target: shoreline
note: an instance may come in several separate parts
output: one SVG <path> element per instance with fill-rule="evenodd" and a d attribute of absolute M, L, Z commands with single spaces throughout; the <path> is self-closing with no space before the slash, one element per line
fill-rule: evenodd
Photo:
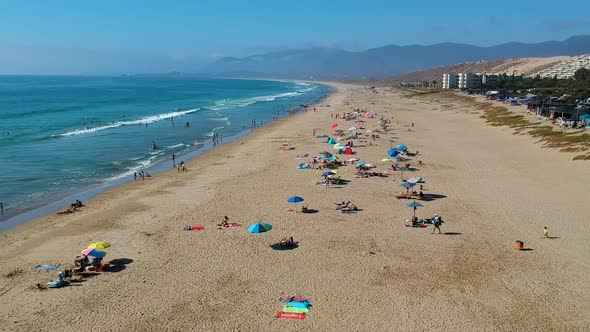
<path fill-rule="evenodd" d="M 136 182 L 129 176 L 123 176 L 100 184 L 96 184 L 90 188 L 81 191 L 52 202 L 42 204 L 9 217 L 5 219 L 0 218 L 0 234 L 9 230 L 22 224 L 26 224 L 38 218 L 44 218 L 56 213 L 58 210 L 67 208 L 76 198 L 85 202 L 107 191 L 129 183 Z M 177 160 L 183 160 L 186 162 L 198 157 L 207 151 L 242 138 L 253 133 L 253 129 L 245 129 L 231 136 L 224 137 L 224 142 L 215 147 L 211 142 L 206 142 L 201 146 L 187 151 L 181 155 L 177 156 Z M 144 170 L 154 176 L 166 172 L 176 170 L 168 165 L 169 160 L 160 160 Z M 329 88 L 327 94 L 314 101 L 309 105 L 317 105 L 327 98 L 335 92 L 334 86 L 324 82 L 312 82 L 315 84 L 322 85 Z M 305 81 L 299 80 L 260 79 L 264 81 L 291 82 L 295 83 L 300 82 L 309 83 Z M 269 121 L 264 127 L 258 128 L 256 130 L 263 128 L 275 122 L 294 116 L 288 114 L 277 119 Z"/>

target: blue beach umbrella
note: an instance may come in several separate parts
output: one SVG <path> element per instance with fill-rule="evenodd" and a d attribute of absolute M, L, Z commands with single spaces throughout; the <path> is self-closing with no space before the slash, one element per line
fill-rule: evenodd
<path fill-rule="evenodd" d="M 398 151 L 397 150 L 392 148 L 393 149 L 389 149 L 388 152 L 388 156 L 391 157 L 396 157 L 398 155 Z"/>
<path fill-rule="evenodd" d="M 327 151 L 324 151 L 320 152 L 320 154 L 326 157 L 330 157 L 334 155 L 333 154 Z"/>
<path fill-rule="evenodd" d="M 411 207 L 424 207 L 421 203 L 414 201 L 413 202 L 407 203 L 406 206 Z"/>
<path fill-rule="evenodd" d="M 322 175 L 322 176 L 327 177 L 335 174 L 334 172 L 328 171 L 326 173 L 325 171 Z"/>
<path fill-rule="evenodd" d="M 407 146 L 403 145 L 404 144 L 399 144 L 396 148 L 397 150 L 402 151 L 406 151 L 408 150 Z"/>
<path fill-rule="evenodd" d="M 336 141 L 334 139 L 330 138 L 329 138 L 326 143 L 332 145 L 332 144 L 336 144 Z"/>
<path fill-rule="evenodd" d="M 297 203 L 302 202 L 305 200 L 301 197 L 297 196 L 293 196 L 288 199 L 288 203 Z"/>
<path fill-rule="evenodd" d="M 268 231 L 272 229 L 272 225 L 264 222 L 259 222 L 249 226 L 247 230 L 250 233 L 260 233 Z"/>
<path fill-rule="evenodd" d="M 357 163 L 355 167 L 358 168 L 362 167 L 362 166 L 366 165 L 366 162 L 361 162 Z"/>
<path fill-rule="evenodd" d="M 402 187 L 408 189 L 413 188 L 416 184 L 414 183 L 404 182 L 399 185 Z"/>
<path fill-rule="evenodd" d="M 399 166 L 396 169 L 396 171 L 401 172 L 401 177 L 403 181 L 403 172 L 408 171 L 409 171 L 409 169 L 405 167 Z"/>
<path fill-rule="evenodd" d="M 416 215 L 415 213 L 416 209 L 416 208 L 420 207 L 424 207 L 421 203 L 414 201 L 410 203 L 405 204 L 409 207 L 413 208 L 414 214 L 414 218 Z"/>

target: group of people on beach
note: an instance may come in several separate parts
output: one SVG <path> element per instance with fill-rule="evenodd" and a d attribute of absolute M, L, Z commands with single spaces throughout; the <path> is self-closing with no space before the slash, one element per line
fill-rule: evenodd
<path fill-rule="evenodd" d="M 142 171 L 136 172 L 134 172 L 134 181 L 137 181 L 138 177 L 142 179 L 140 180 L 145 180 L 146 176 L 148 178 L 152 176 L 146 171 L 140 170 Z"/>

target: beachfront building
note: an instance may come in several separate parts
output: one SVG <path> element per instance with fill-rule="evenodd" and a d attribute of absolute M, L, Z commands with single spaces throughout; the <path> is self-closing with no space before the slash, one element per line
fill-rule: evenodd
<path fill-rule="evenodd" d="M 481 85 L 482 79 L 482 75 L 478 73 L 462 73 L 458 74 L 458 88 L 461 89 L 470 89 L 479 88 Z"/>
<path fill-rule="evenodd" d="M 532 76 L 538 75 L 542 78 L 548 78 L 567 79 L 573 77 L 575 72 L 579 69 L 583 68 L 590 69 L 590 54 L 574 57 L 570 60 L 560 62 L 552 66 L 533 75 Z"/>
<path fill-rule="evenodd" d="M 442 89 L 470 89 L 491 88 L 495 88 L 498 84 L 501 78 L 501 74 L 495 73 L 449 73 L 443 75 Z M 518 79 L 523 77 L 521 76 L 515 76 Z"/>
<path fill-rule="evenodd" d="M 458 74 L 452 73 L 445 73 L 447 74 L 443 74 L 442 84 L 442 88 L 445 89 L 454 89 L 458 88 L 458 84 L 459 78 Z"/>
<path fill-rule="evenodd" d="M 496 87 L 498 84 L 500 78 L 500 74 L 485 73 L 481 75 L 482 77 L 482 85 L 488 87 Z"/>

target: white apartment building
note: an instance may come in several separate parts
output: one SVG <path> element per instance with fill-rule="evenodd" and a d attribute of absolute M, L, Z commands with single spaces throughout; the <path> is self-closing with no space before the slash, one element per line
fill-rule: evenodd
<path fill-rule="evenodd" d="M 500 74 L 492 73 L 451 73 L 443 75 L 442 89 L 472 89 L 479 88 L 483 86 L 489 87 L 493 87 L 497 85 L 500 78 Z"/>
<path fill-rule="evenodd" d="M 453 73 L 449 73 L 447 74 L 443 74 L 442 87 L 444 89 L 454 89 L 458 88 L 459 76 L 458 74 Z"/>

